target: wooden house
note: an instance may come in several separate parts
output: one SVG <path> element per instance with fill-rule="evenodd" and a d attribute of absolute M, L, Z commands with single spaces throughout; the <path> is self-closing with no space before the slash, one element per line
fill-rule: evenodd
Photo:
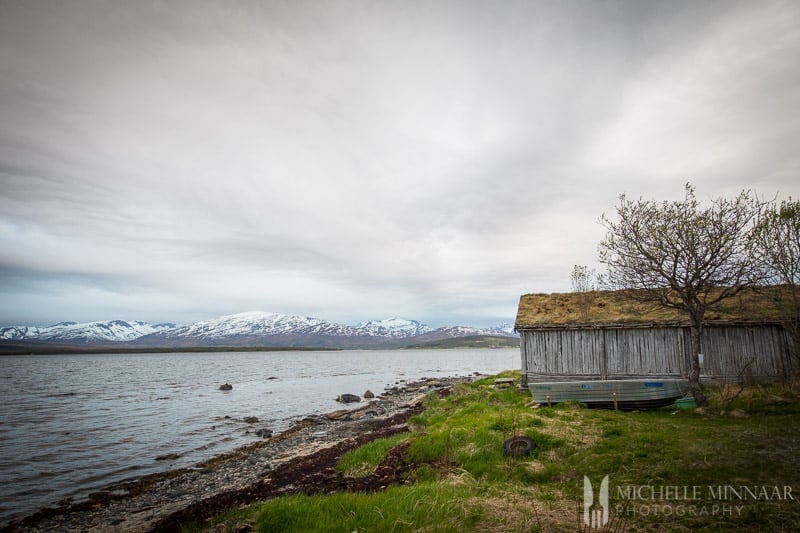
<path fill-rule="evenodd" d="M 521 335 L 522 386 L 538 381 L 685 377 L 690 367 L 691 342 L 688 321 L 679 311 L 637 301 L 624 291 L 596 291 L 581 293 L 522 295 L 514 327 Z M 706 313 L 702 340 L 703 376 L 725 381 L 782 379 L 797 372 L 797 360 L 790 355 L 790 339 L 781 322 L 779 311 L 770 292 L 749 292 L 725 302 Z"/>

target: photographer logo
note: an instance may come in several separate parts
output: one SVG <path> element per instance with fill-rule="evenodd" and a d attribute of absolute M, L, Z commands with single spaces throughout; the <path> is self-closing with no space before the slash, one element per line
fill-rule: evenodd
<path fill-rule="evenodd" d="M 595 503 L 594 492 L 590 479 L 584 475 L 584 493 L 583 504 L 584 510 L 583 517 L 585 525 L 593 529 L 599 529 L 606 525 L 609 521 L 609 476 L 606 474 L 601 483 L 599 489 L 598 501 Z"/>

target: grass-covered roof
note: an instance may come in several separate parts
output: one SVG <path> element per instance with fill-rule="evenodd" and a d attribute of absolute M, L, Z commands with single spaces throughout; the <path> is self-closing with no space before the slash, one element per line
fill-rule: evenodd
<path fill-rule="evenodd" d="M 515 323 L 516 329 L 555 327 L 608 326 L 619 325 L 623 326 L 688 323 L 685 313 L 653 303 L 646 303 L 636 299 L 633 291 L 592 291 L 579 293 L 528 294 L 521 296 Z M 711 322 L 774 322 L 782 319 L 777 297 L 778 288 L 770 287 L 754 291 L 747 291 L 722 302 L 706 312 L 705 320 Z"/>

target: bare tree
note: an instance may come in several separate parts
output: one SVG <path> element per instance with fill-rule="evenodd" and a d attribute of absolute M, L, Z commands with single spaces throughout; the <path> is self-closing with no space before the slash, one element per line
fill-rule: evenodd
<path fill-rule="evenodd" d="M 575 292 L 589 292 L 595 290 L 595 271 L 587 266 L 585 265 L 574 265 L 571 275 L 572 291 Z"/>
<path fill-rule="evenodd" d="M 572 291 L 579 294 L 579 310 L 584 320 L 588 320 L 591 300 L 589 293 L 595 290 L 596 286 L 595 282 L 596 276 L 596 271 L 585 265 L 574 265 L 571 275 Z"/>
<path fill-rule="evenodd" d="M 791 197 L 778 205 L 772 204 L 763 213 L 756 229 L 757 256 L 766 269 L 767 281 L 775 287 L 775 300 L 781 311 L 783 324 L 789 335 L 792 342 L 792 356 L 800 361 L 800 296 L 797 291 L 800 286 L 800 201 L 793 201 Z"/>
<path fill-rule="evenodd" d="M 600 222 L 608 231 L 600 246 L 600 262 L 608 266 L 604 282 L 614 289 L 638 289 L 630 292 L 633 297 L 685 312 L 688 320 L 691 339 L 691 365 L 687 376 L 691 391 L 698 405 L 707 405 L 708 401 L 701 389 L 699 355 L 702 351 L 702 337 L 705 312 L 713 305 L 757 284 L 762 276 L 752 252 L 754 227 L 763 204 L 749 191 L 743 191 L 733 199 L 717 198 L 704 207 L 696 198 L 694 187 L 686 183 L 684 199 L 679 201 L 629 200 L 622 194 L 615 217 L 602 216 Z"/>

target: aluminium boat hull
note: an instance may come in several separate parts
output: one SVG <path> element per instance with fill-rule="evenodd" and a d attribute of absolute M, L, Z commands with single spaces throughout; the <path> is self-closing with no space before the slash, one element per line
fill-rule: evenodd
<path fill-rule="evenodd" d="M 672 405 L 676 400 L 685 396 L 689 392 L 688 381 L 684 379 L 665 378 L 667 379 L 631 379 L 537 382 L 528 383 L 528 387 L 533 396 L 533 400 L 540 404 L 553 404 L 568 401 L 575 401 L 587 404 L 590 407 L 629 410 L 656 408 Z"/>

